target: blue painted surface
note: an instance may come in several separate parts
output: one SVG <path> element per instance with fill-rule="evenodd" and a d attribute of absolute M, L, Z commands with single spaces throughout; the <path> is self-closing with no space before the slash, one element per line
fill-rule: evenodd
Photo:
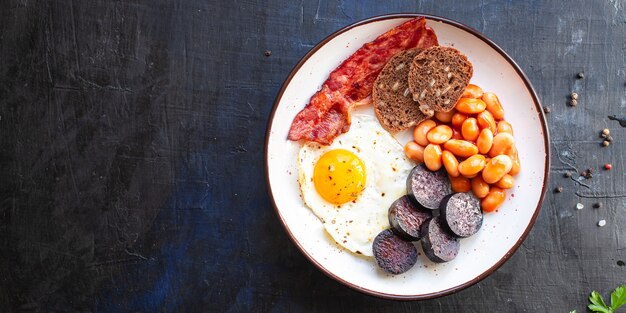
<path fill-rule="evenodd" d="M 120 285 L 113 285 L 109 290 L 104 290 L 99 298 L 108 300 L 99 305 L 98 310 L 106 312 L 120 312 L 135 311 L 148 312 L 165 311 L 169 312 L 180 311 L 180 299 L 195 293 L 189 286 L 198 286 L 211 287 L 211 282 L 203 277 L 209 277 L 214 260 L 228 257 L 227 251 L 213 248 L 219 246 L 219 236 L 216 232 L 220 226 L 211 216 L 215 217 L 216 210 L 210 188 L 206 182 L 206 154 L 191 154 L 182 174 L 177 175 L 177 182 L 166 206 L 162 208 L 154 221 L 151 228 L 145 236 L 151 239 L 144 242 L 138 242 L 139 247 L 158 244 L 153 254 L 145 255 L 146 260 L 137 264 L 133 269 L 132 274 L 127 272 L 120 273 L 118 279 L 127 283 Z M 128 298 L 128 288 L 137 288 L 138 292 Z M 170 229 L 171 236 L 160 237 L 165 229 Z M 136 281 L 124 279 L 126 275 L 143 279 Z M 129 299 L 122 305 L 117 299 Z M 196 308 L 204 312 L 207 308 Z"/>

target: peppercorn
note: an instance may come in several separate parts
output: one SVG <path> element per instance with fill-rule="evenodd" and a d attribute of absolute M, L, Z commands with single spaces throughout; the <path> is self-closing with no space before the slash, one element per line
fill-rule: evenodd
<path fill-rule="evenodd" d="M 612 142 L 613 140 L 612 136 L 611 135 L 607 135 L 605 139 L 607 141 Z"/>
<path fill-rule="evenodd" d="M 568 171 L 569 172 L 566 172 L 562 175 L 566 178 L 570 178 L 572 175 L 572 173 Z"/>
<path fill-rule="evenodd" d="M 569 102 L 570 106 L 577 106 L 577 102 L 578 103 L 576 99 L 573 99 Z"/>
<path fill-rule="evenodd" d="M 602 142 L 602 146 L 605 147 L 609 146 L 610 144 L 611 143 L 607 140 L 605 140 Z"/>
<path fill-rule="evenodd" d="M 548 114 L 549 112 L 550 114 L 551 110 L 548 106 L 544 106 L 543 109 L 544 113 Z"/>
<path fill-rule="evenodd" d="M 554 189 L 555 193 L 559 193 L 563 192 L 563 187 L 560 186 Z"/>
<path fill-rule="evenodd" d="M 606 136 L 610 135 L 610 130 L 607 128 L 606 128 L 602 130 L 602 135 L 606 137 Z"/>
<path fill-rule="evenodd" d="M 572 100 L 578 100 L 578 94 L 576 92 L 572 92 L 571 95 L 570 94 Z"/>
<path fill-rule="evenodd" d="M 595 203 L 594 205 L 593 203 L 593 208 L 596 208 L 597 209 L 602 207 L 602 203 Z"/>
<path fill-rule="evenodd" d="M 270 50 L 266 50 L 265 52 L 264 50 L 264 55 L 267 57 L 271 56 L 272 52 Z"/>
<path fill-rule="evenodd" d="M 608 163 L 607 162 L 604 166 L 605 169 L 607 170 L 611 170 L 612 168 L 612 164 Z"/>
<path fill-rule="evenodd" d="M 612 115 L 607 117 L 611 120 L 614 120 L 618 122 L 620 126 L 625 127 L 626 127 L 626 116 L 619 118 L 615 115 Z"/>
<path fill-rule="evenodd" d="M 580 72 L 577 74 L 577 78 L 580 79 L 584 79 L 584 74 L 583 72 Z"/>

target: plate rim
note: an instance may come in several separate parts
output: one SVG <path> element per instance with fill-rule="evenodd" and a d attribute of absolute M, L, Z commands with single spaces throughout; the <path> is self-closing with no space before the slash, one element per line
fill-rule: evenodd
<path fill-rule="evenodd" d="M 360 20 L 343 27 L 327 36 L 307 52 L 292 69 L 279 90 L 273 103 L 273 107 L 267 122 L 264 151 L 265 180 L 272 205 L 283 227 L 290 239 L 307 259 L 317 268 L 329 277 L 350 288 L 369 295 L 392 300 L 423 300 L 436 298 L 455 293 L 467 288 L 481 281 L 490 275 L 503 265 L 518 249 L 531 231 L 541 210 L 546 195 L 550 172 L 551 159 L 550 138 L 549 131 L 541 102 L 529 79 L 517 63 L 498 45 L 479 31 L 462 23 L 450 19 L 435 15 L 416 13 L 394 13 L 374 16 Z M 339 35 L 353 28 L 370 23 L 391 19 L 406 18 L 414 18 L 421 17 L 438 22 L 442 22 L 459 28 L 475 36 L 487 44 L 504 58 L 513 68 L 523 81 L 532 98 L 542 128 L 546 153 L 543 186 L 537 206 L 533 215 L 528 225 L 516 243 L 506 252 L 504 256 L 488 269 L 476 277 L 466 282 L 447 289 L 431 293 L 412 295 L 399 295 L 377 291 L 362 287 L 342 279 L 316 261 L 294 237 L 277 207 L 270 181 L 268 146 L 276 111 L 286 89 L 296 74 L 308 59 L 326 44 Z"/>

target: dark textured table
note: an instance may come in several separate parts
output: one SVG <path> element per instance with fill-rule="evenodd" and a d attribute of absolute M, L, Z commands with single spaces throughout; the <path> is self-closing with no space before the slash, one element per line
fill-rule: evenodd
<path fill-rule="evenodd" d="M 587 293 L 595 289 L 606 295 L 626 278 L 626 179 L 625 174 L 626 130 L 606 116 L 626 114 L 626 2 L 617 0 L 589 1 L 367 1 L 111 1 L 45 1 L 3 0 L 0 5 L 0 231 L 0 311 L 5 312 L 96 312 L 273 312 L 296 311 L 333 312 L 554 312 L 585 311 Z M 421 12 L 448 17 L 480 30 L 506 50 L 526 72 L 547 108 L 553 156 L 550 190 L 562 185 L 563 193 L 549 193 L 532 232 L 514 256 L 495 273 L 478 284 L 453 295 L 423 302 L 396 302 L 363 295 L 328 278 L 307 261 L 287 237 L 269 201 L 264 176 L 263 152 L 266 123 L 279 87 L 299 58 L 327 35 L 348 24 L 367 17 L 392 12 Z M 613 144 L 603 149 L 598 133 L 605 127 L 611 128 Z M 571 91 L 579 93 L 578 107 L 566 105 Z M 591 179 L 580 179 L 578 173 L 587 168 L 595 169 Z M 580 212 L 574 208 L 578 201 L 586 206 Z M 610 171 L 602 170 L 604 163 L 613 163 Z M 606 227 L 597 227 L 599 219 L 606 219 Z M 571 179 L 562 177 L 568 170 L 575 174 Z M 575 78 L 583 70 L 585 79 Z"/>

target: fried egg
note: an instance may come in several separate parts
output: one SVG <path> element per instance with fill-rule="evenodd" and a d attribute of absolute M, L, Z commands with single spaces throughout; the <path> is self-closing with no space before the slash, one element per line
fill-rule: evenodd
<path fill-rule="evenodd" d="M 313 142 L 304 144 L 299 152 L 298 161 L 299 171 L 298 180 L 304 202 L 322 222 L 325 229 L 337 244 L 352 252 L 373 257 L 372 246 L 373 240 L 380 231 L 389 228 L 388 210 L 393 201 L 406 194 L 406 178 L 415 164 L 405 156 L 402 145 L 389 133 L 381 127 L 374 116 L 354 113 L 349 131 L 337 137 L 330 146 L 322 146 Z"/>

